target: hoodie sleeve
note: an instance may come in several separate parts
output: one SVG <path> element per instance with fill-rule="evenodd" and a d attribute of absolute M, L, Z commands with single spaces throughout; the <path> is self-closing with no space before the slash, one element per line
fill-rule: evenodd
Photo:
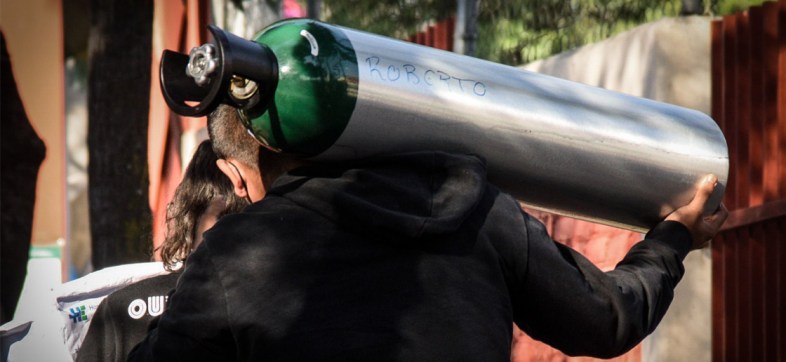
<path fill-rule="evenodd" d="M 189 256 L 185 269 L 177 284 L 176 290 L 171 295 L 165 311 L 156 325 L 152 325 L 147 337 L 129 353 L 128 361 L 209 361 L 234 360 L 235 345 L 228 324 L 228 312 L 224 289 L 220 281 L 219 272 L 214 266 L 207 243 L 203 242 L 197 250 Z"/>
<path fill-rule="evenodd" d="M 673 298 L 673 291 L 684 272 L 682 261 L 688 253 L 691 241 L 688 229 L 680 223 L 671 221 L 662 222 L 650 231 L 642 242 L 637 243 L 613 271 L 603 272 L 578 252 L 551 239 L 542 223 L 524 214 L 527 231 L 527 263 L 526 272 L 513 300 L 518 302 L 514 307 L 514 320 L 520 328 L 532 337 L 559 349 L 569 355 L 584 355 L 605 358 L 617 356 L 629 350 L 654 330 L 664 315 Z"/>

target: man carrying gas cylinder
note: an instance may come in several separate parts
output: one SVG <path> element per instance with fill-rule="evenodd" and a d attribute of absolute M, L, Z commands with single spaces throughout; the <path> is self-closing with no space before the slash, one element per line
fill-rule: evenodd
<path fill-rule="evenodd" d="M 204 235 L 204 242 L 190 256 L 165 313 L 128 358 L 135 361 L 222 360 L 346 361 L 351 360 L 431 361 L 509 361 L 513 322 L 531 336 L 568 354 L 609 358 L 626 352 L 654 330 L 673 299 L 673 291 L 684 272 L 682 261 L 688 252 L 706 246 L 728 216 L 723 204 L 712 204 L 719 177 L 702 173 L 685 201 L 660 218 L 612 271 L 602 272 L 579 253 L 551 239 L 542 224 L 522 211 L 515 198 L 486 180 L 493 159 L 439 147 L 329 160 L 286 150 L 288 142 L 271 139 L 286 133 L 284 103 L 301 99 L 282 96 L 290 67 L 282 50 L 256 48 L 254 44 L 211 27 L 219 49 L 202 48 L 187 57 L 172 53 L 164 56 L 162 86 L 172 109 L 187 116 L 209 113 L 208 128 L 223 173 L 231 180 L 237 195 L 253 202 L 244 212 L 224 217 Z M 275 25 L 266 33 L 291 40 L 295 47 L 289 54 L 325 55 L 328 35 L 333 43 L 358 45 L 363 43 L 325 24 L 300 20 Z M 254 57 L 235 55 L 231 52 L 272 52 L 276 58 L 265 66 L 275 73 L 275 85 L 263 84 L 265 78 L 245 75 L 242 62 Z M 202 89 L 179 90 L 183 67 Z M 273 125 L 269 134 L 256 123 L 260 116 Z M 484 95 L 493 95 L 494 86 L 484 83 Z M 363 76 L 348 81 L 362 86 Z M 185 101 L 201 101 L 193 108 Z M 357 103 L 364 96 L 356 89 Z M 169 72 L 165 66 L 181 69 Z"/>

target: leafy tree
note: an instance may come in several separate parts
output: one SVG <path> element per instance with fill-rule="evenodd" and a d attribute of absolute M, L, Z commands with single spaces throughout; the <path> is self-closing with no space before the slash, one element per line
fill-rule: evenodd
<path fill-rule="evenodd" d="M 502 0 L 484 1 L 479 16 L 479 28 L 478 55 L 484 58 L 503 63 L 516 65 L 539 59 L 586 44 L 598 41 L 640 24 L 666 16 L 679 15 L 679 0 L 595 0 L 579 1 L 557 0 L 540 0 L 520 1 L 518 6 L 505 6 Z"/>
<path fill-rule="evenodd" d="M 323 18 L 328 22 L 374 33 L 399 38 L 404 38 L 417 32 L 422 25 L 430 20 L 441 19 L 456 13 L 456 0 L 367 0 L 355 1 L 325 0 L 323 4 Z"/>
<path fill-rule="evenodd" d="M 682 7 L 681 0 L 479 0 L 477 57 L 507 64 L 516 65 L 539 59 L 586 44 L 599 41 L 638 25 L 664 17 L 680 15 Z M 337 0 L 323 0 L 323 19 L 329 22 L 393 37 L 404 38 L 418 31 L 419 27 L 431 20 L 439 20 L 455 14 L 457 0 L 358 0 L 350 2 Z M 742 10 L 760 3 L 764 0 L 704 0 L 705 13 L 721 15 Z"/>

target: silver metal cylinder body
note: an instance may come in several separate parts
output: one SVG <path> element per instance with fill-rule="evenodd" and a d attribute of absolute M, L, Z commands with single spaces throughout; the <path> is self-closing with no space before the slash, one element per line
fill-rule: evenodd
<path fill-rule="evenodd" d="M 365 157 L 385 153 L 430 149 L 478 154 L 487 161 L 489 179 L 528 206 L 569 216 L 638 231 L 647 230 L 675 209 L 690 202 L 703 175 L 711 173 L 718 176 L 719 184 L 707 206 L 709 212 L 717 208 L 721 200 L 728 176 L 728 153 L 725 138 L 716 123 L 708 116 L 697 111 L 589 86 L 457 54 L 397 41 L 341 27 L 351 41 L 356 53 L 359 70 L 357 104 L 348 125 L 336 143 L 316 158 L 321 159 L 341 159 Z"/>

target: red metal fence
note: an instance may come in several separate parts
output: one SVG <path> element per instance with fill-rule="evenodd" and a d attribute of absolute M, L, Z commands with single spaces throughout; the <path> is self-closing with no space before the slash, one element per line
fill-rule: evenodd
<path fill-rule="evenodd" d="M 430 25 L 425 26 L 423 30 L 415 34 L 410 36 L 407 40 L 414 43 L 449 51 L 453 51 L 453 36 L 455 28 L 455 17 L 450 17 L 446 19 L 441 20 Z"/>
<path fill-rule="evenodd" d="M 713 276 L 712 287 L 713 324 L 712 349 L 714 361 L 786 361 L 786 215 L 786 0 L 780 0 L 752 8 L 745 12 L 727 16 L 712 22 L 712 114 L 726 135 L 730 157 L 730 173 L 725 202 L 731 212 L 722 232 L 712 243 Z"/>

